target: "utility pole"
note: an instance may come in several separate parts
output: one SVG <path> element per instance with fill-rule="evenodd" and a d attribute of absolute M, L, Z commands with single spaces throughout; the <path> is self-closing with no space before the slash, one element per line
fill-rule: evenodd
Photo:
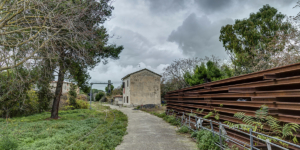
<path fill-rule="evenodd" d="M 92 109 L 91 105 L 92 93 L 92 85 L 95 84 L 108 84 L 108 90 L 110 94 L 110 89 L 112 82 L 111 84 L 111 80 L 108 80 L 108 83 L 89 83 L 91 84 L 90 97 L 90 109 Z"/>

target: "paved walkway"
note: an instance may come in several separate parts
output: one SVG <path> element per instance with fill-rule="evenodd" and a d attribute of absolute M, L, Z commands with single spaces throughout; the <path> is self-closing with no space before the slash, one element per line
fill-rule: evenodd
<path fill-rule="evenodd" d="M 128 116 L 128 125 L 127 130 L 128 134 L 124 136 L 122 143 L 116 147 L 116 150 L 196 150 L 197 148 L 195 142 L 183 135 L 176 133 L 177 128 L 167 123 L 162 119 L 148 113 L 138 110 L 133 110 L 133 108 L 125 108 L 127 107 L 120 108 L 117 106 L 111 105 L 107 105 L 114 109 L 118 109 L 124 113 Z"/>

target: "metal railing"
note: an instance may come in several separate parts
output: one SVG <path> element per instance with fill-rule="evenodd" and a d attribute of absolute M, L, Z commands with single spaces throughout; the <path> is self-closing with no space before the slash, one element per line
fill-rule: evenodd
<path fill-rule="evenodd" d="M 299 145 L 286 141 L 257 132 L 252 131 L 252 129 L 250 129 L 249 134 L 244 131 L 244 130 L 231 127 L 225 124 L 220 123 L 222 122 L 217 122 L 210 119 L 205 119 L 201 117 L 188 115 L 188 120 L 184 113 L 186 112 L 179 112 L 174 110 L 170 110 L 168 108 L 166 112 L 168 116 L 171 112 L 173 114 L 170 115 L 174 115 L 174 112 L 178 114 L 182 114 L 181 118 L 180 116 L 180 121 L 181 125 L 187 125 L 189 129 L 194 131 L 195 132 L 199 130 L 199 129 L 203 129 L 212 132 L 213 136 L 219 136 L 220 141 L 215 143 L 218 146 L 223 150 L 223 149 L 228 148 L 223 145 L 223 141 L 229 141 L 249 150 L 261 150 L 253 144 L 254 142 L 254 138 L 260 141 L 265 142 L 269 150 L 270 150 L 271 146 L 271 145 L 281 149 L 284 150 L 290 150 L 286 148 L 277 144 L 270 142 L 269 139 L 273 139 L 273 140 L 282 142 L 286 144 L 291 145 L 297 148 L 300 148 L 300 145 Z M 228 136 L 227 135 L 224 126 L 238 132 L 249 136 L 249 143 L 244 142 L 232 137 Z M 214 131 L 213 124 L 214 123 L 215 123 L 219 125 L 219 132 Z M 210 123 L 210 129 L 203 126 L 202 123 L 205 121 Z M 253 134 L 258 134 L 265 137 L 270 138 L 266 140 L 265 140 L 258 137 Z M 191 122 L 191 117 L 194 117 L 195 121 L 196 122 Z M 191 124 L 194 124 L 194 127 L 196 127 L 196 130 L 192 128 Z M 176 116 L 176 119 L 178 119 L 178 116 Z"/>

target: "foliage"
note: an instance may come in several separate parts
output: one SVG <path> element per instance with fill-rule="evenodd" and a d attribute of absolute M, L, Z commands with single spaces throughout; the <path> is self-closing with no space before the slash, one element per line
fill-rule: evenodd
<path fill-rule="evenodd" d="M 233 25 L 228 24 L 228 25 L 222 27 L 220 32 L 221 32 L 219 39 L 222 42 L 225 49 L 228 52 L 238 74 L 247 73 L 251 72 L 251 67 L 256 66 L 258 62 L 262 59 L 267 63 L 270 57 L 274 52 L 283 51 L 287 45 L 287 40 L 280 37 L 281 35 L 294 32 L 292 25 L 287 21 L 285 21 L 285 15 L 278 13 L 276 8 L 272 7 L 267 4 L 260 8 L 258 12 L 250 14 L 249 18 L 244 19 L 240 20 L 240 19 L 235 20 L 235 24 Z M 275 40 L 276 47 L 274 47 L 269 43 L 273 40 Z M 263 58 L 258 56 L 263 55 Z"/>
<path fill-rule="evenodd" d="M 123 95 L 123 90 L 122 86 L 118 86 L 118 87 L 113 89 L 112 91 L 112 95 Z"/>
<path fill-rule="evenodd" d="M 222 76 L 227 77 L 231 77 L 232 75 L 230 67 L 225 64 L 221 65 L 221 67 L 219 67 L 221 61 L 221 60 L 214 56 L 210 57 L 200 58 L 196 58 L 198 57 L 184 59 L 176 60 L 168 66 L 169 67 L 164 68 L 164 71 L 161 83 L 161 96 L 164 97 L 164 96 L 167 92 L 181 89 L 190 86 L 185 77 L 186 73 L 191 75 L 195 74 L 195 70 L 196 66 L 203 64 L 201 63 L 206 63 L 209 61 L 214 62 L 218 67 L 217 67 L 221 72 Z M 212 70 L 209 74 L 209 76 L 214 76 L 215 73 L 216 75 L 217 70 L 214 66 L 210 66 L 210 70 Z"/>
<path fill-rule="evenodd" d="M 18 144 L 14 138 L 13 137 L 3 136 L 1 137 L 0 138 L 0 149 L 3 150 L 13 150 L 18 148 Z"/>
<path fill-rule="evenodd" d="M 98 92 L 100 93 L 96 94 L 95 99 L 95 101 L 98 101 L 106 94 L 102 92 Z"/>
<path fill-rule="evenodd" d="M 76 89 L 77 86 L 72 83 L 71 84 L 70 86 L 69 97 L 70 95 L 69 100 L 69 104 L 75 108 L 77 108 L 76 100 L 77 96 Z"/>
<path fill-rule="evenodd" d="M 37 93 L 33 90 L 34 86 L 32 86 L 32 85 L 34 81 L 38 76 L 37 75 L 38 70 L 39 72 L 39 68 L 35 68 L 30 71 L 29 72 L 26 68 L 20 67 L 16 67 L 18 68 L 11 69 L 6 71 L 0 72 L 0 79 L 1 77 L 0 84 L 0 115 L 2 115 L 2 117 L 6 118 L 23 115 L 28 115 L 39 112 L 41 108 L 39 104 L 40 101 L 39 101 Z"/>
<path fill-rule="evenodd" d="M 215 143 L 219 143 L 219 136 L 213 136 L 213 134 L 209 131 L 203 129 L 197 132 L 197 145 L 200 150 L 220 150 L 220 146 L 219 148 Z M 223 144 L 225 145 L 225 141 Z"/>
<path fill-rule="evenodd" d="M 176 118 L 175 116 L 167 115 L 163 118 L 166 122 L 167 122 L 171 124 L 171 125 L 175 125 L 176 126 L 180 125 L 180 123 Z"/>
<path fill-rule="evenodd" d="M 50 116 L 49 112 L 46 112 L 25 117 L 17 117 L 13 119 L 9 119 L 7 123 L 5 119 L 0 119 L 0 134 L 2 138 L 4 134 L 9 137 L 14 137 L 13 143 L 18 143 L 18 147 L 15 149 L 43 149 L 47 150 L 56 149 L 101 149 L 99 150 L 113 149 L 122 142 L 122 138 L 126 133 L 126 129 L 128 121 L 127 116 L 118 110 L 112 110 L 106 107 L 101 107 L 101 110 L 107 109 L 107 119 L 106 116 L 106 112 L 101 112 L 97 110 L 80 109 L 64 111 L 60 111 L 60 120 L 45 120 Z M 5 141 L 0 140 L 0 149 L 4 149 L 1 147 Z"/>
<path fill-rule="evenodd" d="M 184 125 L 180 127 L 181 128 L 177 130 L 177 132 L 182 133 L 188 133 L 189 132 L 189 128 L 186 126 Z"/>
<path fill-rule="evenodd" d="M 283 123 L 279 121 L 278 120 L 278 119 L 268 114 L 268 107 L 264 105 L 262 105 L 260 109 L 255 112 L 255 116 L 254 117 L 245 115 L 245 113 L 241 112 L 236 113 L 234 116 L 235 117 L 242 120 L 244 124 L 235 124 L 228 121 L 223 122 L 225 123 L 231 127 L 238 128 L 248 131 L 251 129 L 256 132 L 263 133 L 268 135 L 279 139 L 283 139 L 283 140 L 289 137 L 293 137 L 293 141 L 294 143 L 298 143 L 297 136 L 296 138 L 297 130 L 298 129 L 300 129 L 300 125 L 293 123 Z M 256 136 L 262 139 L 269 139 L 271 143 L 272 142 L 278 142 L 282 145 L 284 146 L 288 146 L 288 145 L 282 142 L 257 134 L 259 135 Z M 271 132 L 266 132 L 267 129 L 268 131 L 268 127 Z"/>
<path fill-rule="evenodd" d="M 184 74 L 184 78 L 187 83 L 191 86 L 201 84 L 226 78 L 231 77 L 232 74 L 229 68 L 229 67 L 224 64 L 222 71 L 220 67 L 218 67 L 218 63 L 210 60 L 206 63 L 206 67 L 204 63 L 202 63 L 199 67 L 197 64 L 192 75 L 189 71 Z"/>
<path fill-rule="evenodd" d="M 181 125 L 180 124 L 180 121 L 175 118 L 177 117 L 170 115 L 166 115 L 165 112 L 161 113 L 152 112 L 150 113 L 161 118 L 163 118 L 163 120 L 164 120 L 172 125 L 177 126 Z"/>
<path fill-rule="evenodd" d="M 86 101 L 81 100 L 77 99 L 76 100 L 76 108 L 79 109 L 88 109 L 89 107 L 89 103 Z"/>
<path fill-rule="evenodd" d="M 111 83 L 110 87 L 110 91 L 109 92 L 108 85 L 105 87 L 105 92 L 106 90 L 107 95 L 111 95 L 113 90 L 114 90 L 114 87 Z"/>
<path fill-rule="evenodd" d="M 118 59 L 123 47 L 114 45 L 115 44 L 110 45 L 108 42 L 110 36 L 109 35 L 106 29 L 103 25 L 107 19 L 109 19 L 112 13 L 113 7 L 111 4 L 110 0 L 85 0 L 81 1 L 73 1 L 67 4 L 72 5 L 69 7 L 76 6 L 73 10 L 67 13 L 75 16 L 79 13 L 81 15 L 73 19 L 77 22 L 72 25 L 79 29 L 75 33 L 66 31 L 64 35 L 60 35 L 58 40 L 52 41 L 55 43 L 54 52 L 56 58 L 57 56 L 58 75 L 58 84 L 56 88 L 55 96 L 51 113 L 51 118 L 58 118 L 58 108 L 60 97 L 60 92 L 65 75 L 69 75 L 77 84 L 83 91 L 87 93 L 90 89 L 88 82 L 90 78 L 88 73 L 88 69 L 94 68 L 98 63 L 103 62 L 103 65 L 107 63 L 109 58 L 114 59 Z M 60 5 L 63 11 L 67 5 Z M 75 36 L 72 34 L 76 34 Z"/>

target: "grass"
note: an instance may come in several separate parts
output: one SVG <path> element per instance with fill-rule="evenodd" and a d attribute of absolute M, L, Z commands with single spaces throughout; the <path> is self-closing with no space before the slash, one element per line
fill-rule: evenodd
<path fill-rule="evenodd" d="M 149 113 L 161 118 L 172 125 L 177 126 L 181 125 L 180 124 L 180 123 L 176 118 L 175 116 L 167 115 L 166 116 L 165 111 L 166 107 L 156 107 L 158 108 L 147 109 L 143 109 L 145 108 L 141 109 L 141 110 Z"/>
<path fill-rule="evenodd" d="M 196 139 L 196 144 L 197 142 L 198 149 L 203 150 L 219 150 L 220 148 L 216 145 L 213 143 L 218 142 L 219 138 L 218 136 L 212 136 L 212 133 L 203 129 L 196 132 L 192 132 L 186 125 L 182 125 L 177 131 L 179 133 L 186 134 L 190 134 L 190 137 Z M 164 110 L 160 109 L 140 109 L 142 110 L 149 113 L 161 118 L 162 118 L 167 122 L 171 124 L 171 125 L 180 126 L 180 121 L 176 120 L 175 116 L 170 115 L 166 115 Z M 226 145 L 225 141 L 223 144 L 224 145 Z M 226 140 L 222 140 L 224 141 Z"/>
<path fill-rule="evenodd" d="M 82 109 L 63 111 L 59 112 L 60 119 L 56 120 L 46 120 L 50 117 L 50 113 L 47 112 L 24 117 L 13 118 L 8 120 L 0 119 L 0 149 L 2 150 L 10 149 L 25 150 L 30 149 L 41 150 L 64 149 L 80 150 L 89 149 L 106 149 L 113 149 L 122 141 L 122 137 L 126 134 L 126 129 L 128 121 L 127 116 L 118 110 L 113 110 L 106 106 L 102 106 L 98 103 L 93 105 L 93 110 L 86 109 Z"/>

